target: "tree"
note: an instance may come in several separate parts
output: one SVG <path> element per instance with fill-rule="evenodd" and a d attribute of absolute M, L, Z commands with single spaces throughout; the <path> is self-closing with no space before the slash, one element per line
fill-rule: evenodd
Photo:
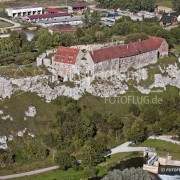
<path fill-rule="evenodd" d="M 61 42 L 63 46 L 70 46 L 75 45 L 76 41 L 76 39 L 74 35 L 69 33 L 63 33 L 60 37 L 60 42 Z"/>
<path fill-rule="evenodd" d="M 121 180 L 141 180 L 139 179 L 144 180 L 151 180 L 151 178 L 149 174 L 141 168 L 136 168 L 138 169 L 132 168 L 128 169 L 124 169 L 123 171 L 117 170 L 112 171 L 107 174 L 102 180 L 118 180 L 116 179 Z"/>
<path fill-rule="evenodd" d="M 132 34 L 128 34 L 125 39 L 125 43 L 127 44 L 131 42 L 141 41 L 145 40 L 149 38 L 147 34 L 145 33 L 130 33 Z"/>
<path fill-rule="evenodd" d="M 93 11 L 93 13 L 91 13 L 89 8 L 84 12 L 83 25 L 85 27 L 92 27 L 96 25 L 100 25 L 99 24 L 101 20 L 101 17 L 99 12 L 97 11 Z"/>
<path fill-rule="evenodd" d="M 128 134 L 128 139 L 135 142 L 135 143 L 139 142 L 143 142 L 144 141 L 146 136 L 145 133 L 145 128 L 143 122 L 140 120 L 136 120 L 132 126 L 129 133 Z"/>
<path fill-rule="evenodd" d="M 91 119 L 84 115 L 79 117 L 77 123 L 76 121 L 75 130 L 75 135 L 79 138 L 85 141 L 86 140 L 93 137 L 96 133 L 96 129 L 95 125 L 91 120 Z"/>
<path fill-rule="evenodd" d="M 141 0 L 141 9 L 144 10 L 150 11 L 154 11 L 156 3 L 157 3 L 157 0 Z"/>
<path fill-rule="evenodd" d="M 76 164 L 77 164 L 76 158 L 72 156 L 66 151 L 61 151 L 56 155 L 55 160 L 55 162 L 58 164 L 60 169 L 63 170 L 67 170 L 67 169 L 72 167 Z"/>
<path fill-rule="evenodd" d="M 176 12 L 177 10 L 178 15 L 180 12 L 180 0 L 172 0 L 173 7 Z"/>
<path fill-rule="evenodd" d="M 52 47 L 53 42 L 53 38 L 51 34 L 47 31 L 48 32 L 45 32 L 39 36 L 36 42 L 36 44 L 37 48 L 41 51 L 43 51 L 47 49 Z"/>
<path fill-rule="evenodd" d="M 82 159 L 82 163 L 84 167 L 92 167 L 105 160 L 105 157 L 103 156 L 104 152 L 108 149 L 102 144 L 100 143 L 102 142 L 98 142 L 94 140 L 91 140 L 85 144 L 82 150 L 81 159 Z"/>
<path fill-rule="evenodd" d="M 89 178 L 93 177 L 96 177 L 98 173 L 98 169 L 95 167 L 85 167 L 83 171 L 83 172 L 85 176 L 85 177 Z"/>
<path fill-rule="evenodd" d="M 139 106 L 135 104 L 131 104 L 129 108 L 129 112 L 133 114 L 133 115 L 138 117 L 139 116 L 141 112 Z"/>
<path fill-rule="evenodd" d="M 147 107 L 149 108 L 145 108 L 144 112 L 143 119 L 146 123 L 151 124 L 157 121 L 159 121 L 160 117 L 159 119 L 159 114 L 157 108 L 151 107 Z"/>

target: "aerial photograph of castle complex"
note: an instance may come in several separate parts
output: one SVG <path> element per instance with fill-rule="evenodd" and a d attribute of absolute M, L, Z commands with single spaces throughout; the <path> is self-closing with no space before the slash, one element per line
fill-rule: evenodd
<path fill-rule="evenodd" d="M 0 0 L 0 180 L 135 180 L 180 180 L 180 0 L 27 0 Z"/>

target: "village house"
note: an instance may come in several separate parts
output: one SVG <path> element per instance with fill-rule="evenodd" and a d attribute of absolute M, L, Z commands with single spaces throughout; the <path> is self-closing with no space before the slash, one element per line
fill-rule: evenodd
<path fill-rule="evenodd" d="M 50 8 L 45 8 L 44 11 L 45 14 L 53 14 L 60 13 L 60 10 L 56 8 L 54 8 L 48 7 Z"/>
<path fill-rule="evenodd" d="M 53 59 L 51 67 L 55 69 L 58 73 L 59 80 L 63 81 L 67 81 L 71 79 L 75 74 L 79 74 L 80 72 L 77 70 L 76 70 L 79 65 L 77 64 L 81 63 L 81 61 L 84 55 L 82 51 L 76 48 L 74 48 L 59 46 L 61 47 L 58 47 L 56 54 Z"/>
<path fill-rule="evenodd" d="M 73 12 L 76 11 L 81 11 L 87 8 L 87 5 L 85 4 L 75 4 L 73 5 L 68 7 L 68 10 Z"/>
<path fill-rule="evenodd" d="M 55 33 L 63 34 L 64 33 L 68 33 L 72 34 L 76 33 L 77 29 L 77 26 L 73 26 L 69 24 L 60 24 L 56 25 L 49 27 L 49 31 L 52 35 L 55 31 Z"/>
<path fill-rule="evenodd" d="M 164 13 L 161 18 L 160 21 L 160 25 L 174 25 L 178 24 L 178 20 L 176 15 L 173 13 Z"/>
<path fill-rule="evenodd" d="M 84 49 L 72 47 L 66 47 L 60 46 L 57 50 L 56 54 L 52 60 L 52 67 L 58 71 L 59 78 L 63 81 L 72 80 L 75 74 L 79 76 L 87 74 L 90 76 L 107 77 L 118 74 L 122 72 L 126 72 L 130 67 L 137 69 L 157 62 L 159 57 L 160 58 L 168 56 L 169 47 L 165 39 L 158 37 L 151 36 L 149 39 L 145 40 L 122 45 L 115 45 L 107 47 L 102 47 L 98 49 L 94 49 L 88 48 Z"/>

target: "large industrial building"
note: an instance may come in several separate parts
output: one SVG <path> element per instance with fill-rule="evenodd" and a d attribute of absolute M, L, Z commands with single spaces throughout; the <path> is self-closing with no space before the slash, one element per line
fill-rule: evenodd
<path fill-rule="evenodd" d="M 27 20 L 30 22 L 37 22 L 41 20 L 45 20 L 49 21 L 50 20 L 58 20 L 60 18 L 65 17 L 66 18 L 71 17 L 71 14 L 70 14 L 66 12 L 62 13 L 47 14 L 31 15 L 27 16 Z"/>
<path fill-rule="evenodd" d="M 73 17 L 69 16 L 71 17 L 60 17 L 57 19 L 45 20 L 41 20 L 37 22 L 37 24 L 44 27 L 48 27 L 60 24 L 69 24 L 73 26 L 81 25 L 83 22 L 82 20 L 83 16 L 71 16 Z"/>
<path fill-rule="evenodd" d="M 35 6 L 31 6 L 29 7 L 22 7 L 10 8 L 6 8 L 5 11 L 7 12 L 8 16 L 13 17 L 21 17 L 31 15 L 43 14 L 43 7 Z"/>

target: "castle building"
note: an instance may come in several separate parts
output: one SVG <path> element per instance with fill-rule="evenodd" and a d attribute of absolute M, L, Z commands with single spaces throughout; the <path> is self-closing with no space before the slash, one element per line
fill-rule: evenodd
<path fill-rule="evenodd" d="M 156 63 L 159 57 L 160 58 L 168 56 L 169 50 L 169 46 L 165 39 L 163 38 L 151 36 L 149 39 L 145 40 L 122 45 L 117 45 L 98 49 L 92 50 L 85 50 L 76 48 L 66 47 L 60 46 L 57 51 L 52 61 L 52 67 L 57 70 L 60 77 L 64 80 L 70 80 L 75 74 L 79 75 L 84 74 L 88 74 L 96 76 L 103 77 L 106 72 L 106 76 L 111 76 L 119 73 L 128 71 L 129 68 L 132 67 L 136 69 L 152 64 Z"/>

